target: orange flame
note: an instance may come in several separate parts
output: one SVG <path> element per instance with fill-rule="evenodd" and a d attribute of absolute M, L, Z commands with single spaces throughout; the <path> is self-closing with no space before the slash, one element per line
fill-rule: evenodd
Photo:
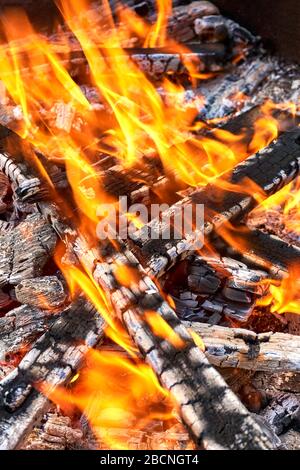
<path fill-rule="evenodd" d="M 149 423 L 158 423 L 162 422 L 169 426 L 174 425 L 177 421 L 173 411 L 174 405 L 168 392 L 161 387 L 153 371 L 146 365 L 139 360 L 133 361 L 116 352 L 90 350 L 86 357 L 87 365 L 73 383 L 73 387 L 68 389 L 62 388 L 53 389 L 47 384 L 42 384 L 42 391 L 53 401 L 58 404 L 65 412 L 70 413 L 78 409 L 85 414 L 102 448 L 113 449 L 130 449 L 129 437 L 134 435 L 135 430 L 147 432 Z"/>

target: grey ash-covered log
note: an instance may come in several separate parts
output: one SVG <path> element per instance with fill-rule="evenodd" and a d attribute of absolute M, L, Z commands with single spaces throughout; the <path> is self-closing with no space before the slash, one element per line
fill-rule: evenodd
<path fill-rule="evenodd" d="M 48 259 L 53 255 L 57 238 L 55 232 L 49 224 L 39 213 L 30 215 L 14 229 L 6 234 L 0 236 L 0 286 L 4 286 L 9 284 L 16 285 L 22 280 L 39 276 Z"/>
<path fill-rule="evenodd" d="M 220 367 L 229 367 L 247 369 L 252 371 L 279 372 L 287 372 L 300 373 L 300 338 L 294 335 L 290 335 L 286 333 L 265 333 L 257 334 L 252 331 L 236 328 L 231 328 L 195 322 L 184 322 L 186 328 L 190 328 L 198 333 L 202 339 L 206 347 L 205 352 L 210 362 L 214 365 Z"/>

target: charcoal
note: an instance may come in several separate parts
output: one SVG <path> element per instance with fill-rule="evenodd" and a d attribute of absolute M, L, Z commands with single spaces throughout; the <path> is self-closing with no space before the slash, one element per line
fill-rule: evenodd
<path fill-rule="evenodd" d="M 194 26 L 195 32 L 201 42 L 206 42 L 213 43 L 224 42 L 228 37 L 228 30 L 226 24 L 221 16 L 204 16 L 206 17 L 195 19 Z"/>

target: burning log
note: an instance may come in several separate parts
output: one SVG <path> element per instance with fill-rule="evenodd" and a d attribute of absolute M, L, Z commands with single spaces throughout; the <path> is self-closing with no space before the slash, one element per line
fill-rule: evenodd
<path fill-rule="evenodd" d="M 15 287 L 16 299 L 21 303 L 52 311 L 60 307 L 62 307 L 66 300 L 66 294 L 65 289 L 61 281 L 55 276 L 46 276 L 38 278 L 25 279 Z"/>
<path fill-rule="evenodd" d="M 27 217 L 25 221 L 21 222 L 18 226 L 4 235 L 0 235 L 0 286 L 4 286 L 8 284 L 16 285 L 25 279 L 33 278 L 41 274 L 43 268 L 48 260 L 53 254 L 57 238 L 55 232 L 46 220 L 39 214 L 32 214 Z"/>
<path fill-rule="evenodd" d="M 243 369 L 247 369 L 252 371 L 279 372 L 295 372 L 300 373 L 300 337 L 284 333 L 265 333 L 257 334 L 248 330 L 236 328 L 237 329 L 202 323 L 192 322 L 183 322 L 186 328 L 190 328 L 198 334 L 204 342 L 206 355 L 210 363 L 219 367 L 230 367 Z"/>
<path fill-rule="evenodd" d="M 111 253 L 104 263 L 97 261 L 97 255 L 92 253 L 85 245 L 83 240 L 77 238 L 76 245 L 76 253 L 83 264 L 92 272 L 95 279 L 105 292 L 110 292 L 110 300 L 116 312 L 125 325 L 133 340 L 164 386 L 171 391 L 179 407 L 183 421 L 197 444 L 209 449 L 224 448 L 240 449 L 253 448 L 269 448 L 269 442 L 259 428 L 216 371 L 207 361 L 204 354 L 197 348 L 190 335 L 173 311 L 161 296 L 155 284 L 140 269 L 139 280 L 133 281 L 126 287 L 120 287 L 117 280 L 117 267 L 122 266 L 126 269 L 138 269 L 140 265 L 132 253 L 127 250 L 125 246 L 121 244 L 121 253 Z M 153 311 L 172 328 L 176 336 L 177 346 L 166 339 L 157 337 L 146 320 L 148 310 Z M 230 431 L 226 425 L 230 414 L 233 425 Z M 243 429 L 242 433 L 231 430 Z"/>
<path fill-rule="evenodd" d="M 34 425 L 38 422 L 51 404 L 46 397 L 35 389 L 46 382 L 53 387 L 66 382 L 80 365 L 87 350 L 95 345 L 103 337 L 103 322 L 100 316 L 91 305 L 81 299 L 63 312 L 46 333 L 35 343 L 33 347 L 23 358 L 16 369 L 6 376 L 0 383 L 1 396 L 0 401 L 0 449 L 12 449 L 20 446 L 24 438 L 32 429 Z"/>
<path fill-rule="evenodd" d="M 4 361 L 8 354 L 15 353 L 27 347 L 42 333 L 44 333 L 54 321 L 55 316 L 44 310 L 26 305 L 21 306 L 9 311 L 4 317 L 0 318 L 0 326 L 1 330 L 0 335 L 0 356 Z"/>
<path fill-rule="evenodd" d="M 199 117 L 205 119 L 223 118 L 230 115 L 237 110 L 239 103 L 238 97 L 241 96 L 241 99 L 246 103 L 260 86 L 266 81 L 269 76 L 274 70 L 274 63 L 261 59 L 256 59 L 241 65 L 237 70 L 230 73 L 227 78 L 217 81 L 213 92 L 209 91 L 205 106 L 200 112 Z"/>
<path fill-rule="evenodd" d="M 242 254 L 242 259 L 268 270 L 274 278 L 282 277 L 286 275 L 289 266 L 293 263 L 299 263 L 300 259 L 300 248 L 285 242 L 275 235 L 270 235 L 259 230 L 248 231 L 250 232 L 245 232 L 241 235 L 241 239 L 245 242 L 245 249 Z"/>
<path fill-rule="evenodd" d="M 206 209 L 204 231 L 206 236 L 219 229 L 226 222 L 241 216 L 252 209 L 256 203 L 251 195 L 243 194 L 243 186 L 247 180 L 251 180 L 257 188 L 268 195 L 273 194 L 298 175 L 299 167 L 300 145 L 299 141 L 300 133 L 299 127 L 283 134 L 268 147 L 251 156 L 233 170 L 205 187 L 194 191 L 171 207 L 166 213 L 162 213 L 160 220 L 154 219 L 149 223 L 132 235 L 135 252 L 143 265 L 151 276 L 159 277 L 177 261 L 187 256 L 189 252 L 197 249 L 197 244 L 202 238 L 201 230 L 191 232 L 183 239 L 178 240 L 163 236 L 164 230 L 169 229 L 164 226 L 163 221 L 172 219 L 176 213 L 184 212 L 184 205 L 204 204 Z M 235 193 L 229 189 L 221 189 L 231 184 L 236 188 Z M 156 237 L 149 238 L 150 233 L 154 233 Z"/>

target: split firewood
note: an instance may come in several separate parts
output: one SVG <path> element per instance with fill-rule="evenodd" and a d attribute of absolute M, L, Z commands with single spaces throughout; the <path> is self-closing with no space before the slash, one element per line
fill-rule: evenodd
<path fill-rule="evenodd" d="M 33 426 L 37 424 L 50 406 L 49 400 L 43 395 L 39 393 L 35 387 L 45 383 L 53 387 L 65 383 L 80 366 L 88 349 L 94 346 L 103 337 L 103 321 L 100 316 L 91 305 L 80 298 L 76 303 L 64 311 L 43 336 L 37 340 L 33 347 L 23 358 L 17 367 L 0 382 L 0 449 L 13 449 L 20 446 L 25 438 L 31 431 Z"/>
<path fill-rule="evenodd" d="M 22 449 L 29 450 L 64 450 L 72 448 L 83 439 L 83 430 L 73 427 L 71 419 L 56 412 L 48 412 L 44 418 L 45 422 L 39 427 L 35 427 L 22 446 Z"/>
<path fill-rule="evenodd" d="M 205 346 L 205 353 L 210 363 L 219 367 L 230 367 L 243 369 L 247 369 L 252 371 L 281 372 L 286 372 L 300 373 L 300 337 L 284 333 L 265 333 L 257 334 L 252 331 L 236 328 L 231 328 L 194 322 L 184 322 L 185 327 L 189 328 L 199 334 L 203 341 Z"/>
<path fill-rule="evenodd" d="M 215 230 L 219 230 L 226 221 L 234 220 L 237 216 L 241 216 L 252 209 L 256 203 L 252 195 L 243 194 L 244 181 L 249 179 L 268 196 L 274 193 L 297 176 L 298 172 L 300 155 L 300 131 L 298 127 L 290 131 L 283 133 L 277 140 L 272 142 L 268 147 L 249 157 L 243 162 L 235 167 L 233 171 L 228 172 L 214 182 L 202 188 L 194 190 L 187 196 L 175 204 L 166 212 L 162 213 L 160 219 L 155 219 L 131 236 L 133 240 L 136 254 L 148 272 L 152 276 L 159 277 L 177 261 L 187 256 L 190 251 L 195 251 L 201 244 L 203 233 L 207 236 Z M 184 213 L 184 208 L 187 204 L 191 205 L 198 204 L 205 204 L 204 230 L 198 229 L 187 234 L 185 238 L 177 239 L 169 233 L 169 226 L 165 226 L 163 221 L 172 220 L 176 213 Z M 228 184 L 236 186 L 236 192 L 221 188 Z M 168 236 L 163 235 L 167 229 Z"/>
<path fill-rule="evenodd" d="M 65 289 L 61 281 L 55 276 L 45 276 L 40 278 L 25 279 L 15 287 L 16 299 L 21 303 L 47 310 L 54 311 L 65 303 L 66 299 L 66 294 Z"/>
<path fill-rule="evenodd" d="M 4 235 L 0 235 L 0 286 L 4 286 L 8 284 L 16 285 L 23 280 L 33 278 L 41 274 L 44 266 L 49 258 L 53 255 L 57 237 L 51 225 L 39 214 L 33 214 L 29 216 L 15 228 Z"/>
<path fill-rule="evenodd" d="M 0 360 L 5 360 L 5 358 L 8 354 L 17 352 L 23 348 L 27 348 L 36 338 L 47 330 L 54 321 L 55 316 L 46 311 L 28 305 L 24 305 L 9 311 L 4 317 L 0 318 Z"/>

